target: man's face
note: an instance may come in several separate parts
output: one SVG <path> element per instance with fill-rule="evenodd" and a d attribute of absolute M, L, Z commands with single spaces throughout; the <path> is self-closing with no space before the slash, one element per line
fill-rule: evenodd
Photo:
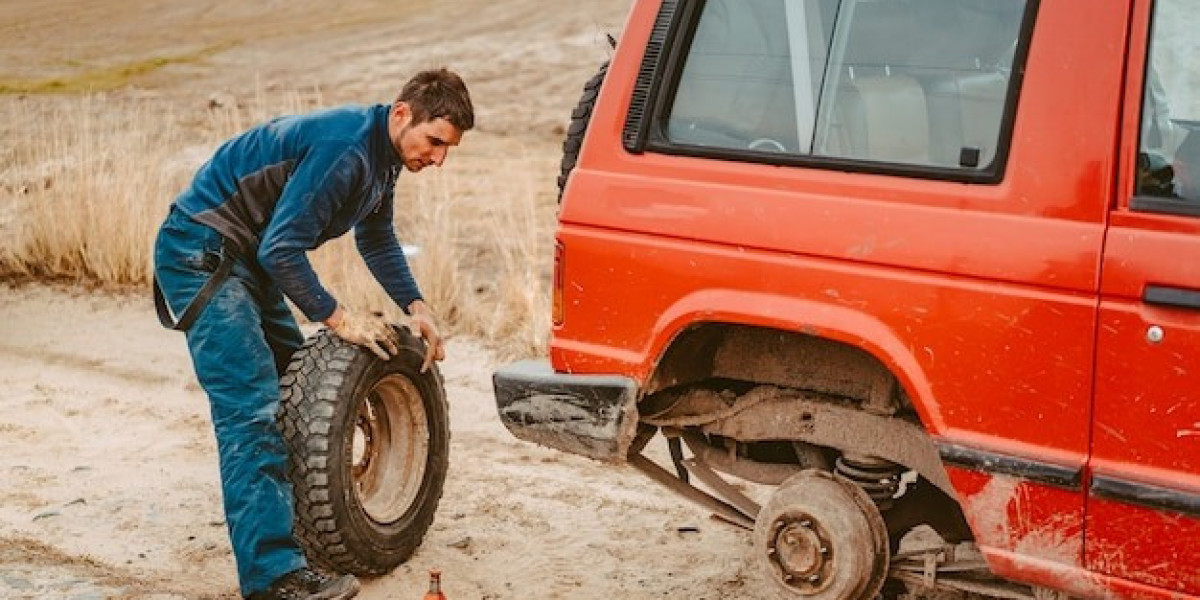
<path fill-rule="evenodd" d="M 417 172 L 430 165 L 441 167 L 450 148 L 459 144 L 463 132 L 444 118 L 439 117 L 414 125 L 411 110 L 405 103 L 397 103 L 393 108 L 389 123 L 389 132 L 392 142 L 406 169 L 412 172 Z"/>

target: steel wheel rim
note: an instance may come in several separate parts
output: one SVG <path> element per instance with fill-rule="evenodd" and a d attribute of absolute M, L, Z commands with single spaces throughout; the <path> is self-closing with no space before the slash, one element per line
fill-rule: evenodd
<path fill-rule="evenodd" d="M 420 393 L 410 379 L 398 374 L 390 374 L 380 379 L 357 404 L 349 461 L 349 468 L 357 501 L 371 520 L 384 525 L 398 521 L 409 511 L 421 489 L 425 474 L 429 450 L 429 427 L 423 400 Z"/>

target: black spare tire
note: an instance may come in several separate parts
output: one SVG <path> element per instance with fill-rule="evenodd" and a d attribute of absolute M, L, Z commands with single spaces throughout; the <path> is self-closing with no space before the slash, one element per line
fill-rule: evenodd
<path fill-rule="evenodd" d="M 558 190 L 558 201 L 561 202 L 563 193 L 570 175 L 577 163 L 585 135 L 591 119 L 594 107 L 608 70 L 609 62 L 605 61 L 594 76 L 585 83 L 581 96 L 572 112 L 570 122 L 563 143 L 563 156 L 560 163 L 560 174 L 557 180 Z"/>
<path fill-rule="evenodd" d="M 432 523 L 448 469 L 449 437 L 448 410 L 441 375 L 435 366 L 423 374 L 419 372 L 425 349 L 422 342 L 400 327 L 401 351 L 386 362 L 324 330 L 312 335 L 294 356 L 281 380 L 280 427 L 290 453 L 289 472 L 296 504 L 295 535 L 313 565 L 339 572 L 369 576 L 386 574 L 411 556 Z"/>

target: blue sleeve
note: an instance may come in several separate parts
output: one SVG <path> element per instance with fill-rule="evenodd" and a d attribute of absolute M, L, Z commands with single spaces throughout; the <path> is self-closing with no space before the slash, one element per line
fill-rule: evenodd
<path fill-rule="evenodd" d="M 422 297 L 396 236 L 393 223 L 394 205 L 393 193 L 389 189 L 379 208 L 356 226 L 355 235 L 357 248 L 371 272 L 393 301 L 407 314 L 409 303 Z"/>
<path fill-rule="evenodd" d="M 260 265 L 309 320 L 317 322 L 327 319 L 336 309 L 337 301 L 321 284 L 307 257 L 307 252 L 318 247 L 323 232 L 340 206 L 354 194 L 365 171 L 364 159 L 350 147 L 338 145 L 332 148 L 313 148 L 299 163 L 284 188 L 262 237 L 257 256 Z"/>

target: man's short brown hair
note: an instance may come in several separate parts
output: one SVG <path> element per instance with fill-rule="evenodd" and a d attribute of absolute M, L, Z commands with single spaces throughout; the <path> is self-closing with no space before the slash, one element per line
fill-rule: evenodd
<path fill-rule="evenodd" d="M 414 125 L 436 118 L 444 118 L 461 131 L 470 130 L 474 125 L 473 106 L 465 83 L 457 74 L 444 68 L 419 72 L 404 85 L 397 99 L 408 104 L 412 111 Z"/>

